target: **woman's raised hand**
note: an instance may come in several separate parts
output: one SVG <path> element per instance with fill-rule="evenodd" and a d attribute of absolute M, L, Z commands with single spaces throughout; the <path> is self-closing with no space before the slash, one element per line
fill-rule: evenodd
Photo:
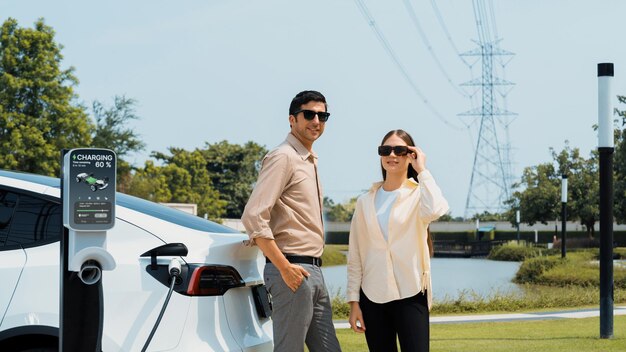
<path fill-rule="evenodd" d="M 426 164 L 426 156 L 423 151 L 419 147 L 415 147 L 409 146 L 409 150 L 411 151 L 408 155 L 412 166 L 416 171 L 418 174 L 424 170 L 426 169 L 425 162 Z"/>

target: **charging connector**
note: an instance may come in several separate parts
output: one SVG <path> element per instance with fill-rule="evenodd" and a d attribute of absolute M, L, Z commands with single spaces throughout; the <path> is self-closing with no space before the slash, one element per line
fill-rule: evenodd
<path fill-rule="evenodd" d="M 175 285 L 178 285 L 182 283 L 181 271 L 182 271 L 181 267 L 182 267 L 181 261 L 177 258 L 173 258 L 170 262 L 168 266 L 168 271 L 171 280 L 175 280 Z"/>
<path fill-rule="evenodd" d="M 170 276 L 170 287 L 162 308 L 153 328 L 142 350 L 142 352 L 146 351 L 158 327 L 171 297 L 174 287 L 182 282 L 181 272 L 182 262 L 177 258 L 172 258 L 168 266 L 168 272 Z"/>

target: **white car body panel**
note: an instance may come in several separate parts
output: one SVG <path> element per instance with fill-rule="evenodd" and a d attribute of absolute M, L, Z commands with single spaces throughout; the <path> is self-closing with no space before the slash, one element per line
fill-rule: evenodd
<path fill-rule="evenodd" d="M 19 282 L 15 289 L 15 293 L 4 319 L 0 327 L 4 330 L 15 327 L 29 325 L 58 326 L 59 316 L 59 281 L 60 273 L 58 268 L 60 251 L 58 242 L 26 249 L 28 258 Z"/>
<path fill-rule="evenodd" d="M 11 288 L 15 287 L 19 279 L 22 272 L 22 269 L 26 262 L 26 255 L 23 249 L 7 250 L 0 258 L 0 281 L 4 287 Z M 13 288 L 8 290 L 0 290 L 0 327 L 4 319 L 7 308 L 14 294 Z"/>
<path fill-rule="evenodd" d="M 227 321 L 227 317 L 224 309 L 223 298 L 219 296 L 212 296 L 210 297 L 200 297 L 191 301 L 190 311 L 203 312 L 218 312 L 211 317 L 207 314 L 189 314 L 184 324 L 183 334 L 175 351 L 242 351 L 230 332 L 228 325 L 223 323 Z M 273 347 L 264 350 L 267 351 L 273 351 Z M 192 330 L 188 327 L 196 327 Z"/>
<path fill-rule="evenodd" d="M 271 319 L 264 319 L 258 322 L 256 318 L 257 314 L 251 291 L 244 288 L 238 288 L 227 291 L 224 296 L 226 310 L 229 314 L 228 318 L 229 326 L 235 338 L 244 351 L 256 351 L 265 346 L 273 346 L 272 337 L 273 335 Z M 242 304 L 242 302 L 248 302 L 248 304 Z"/>
<path fill-rule="evenodd" d="M 250 286 L 261 284 L 264 258 L 258 248 L 245 245 L 246 235 L 237 233 L 213 233 L 182 226 L 117 204 L 115 227 L 107 232 L 107 249 L 116 261 L 116 269 L 102 272 L 104 295 L 104 323 L 102 346 L 104 351 L 140 351 L 157 318 L 168 291 L 166 286 L 146 272 L 146 267 L 150 265 L 150 257 L 140 257 L 144 252 L 167 243 L 184 243 L 190 252 L 180 259 L 186 264 L 228 265 L 235 268 L 246 283 L 246 287 L 232 288 L 222 296 L 187 296 L 174 291 L 158 329 L 150 344 L 149 351 L 273 351 L 271 319 L 258 317 Z M 0 251 L 0 279 L 5 287 L 15 287 L 15 291 L 0 289 L 0 312 L 4 317 L 0 322 L 0 332 L 16 327 L 35 326 L 57 327 L 59 320 L 59 241 L 21 249 Z M 1 185 L 59 198 L 60 188 L 0 176 Z M 172 257 L 158 257 L 158 264 L 167 265 Z"/>

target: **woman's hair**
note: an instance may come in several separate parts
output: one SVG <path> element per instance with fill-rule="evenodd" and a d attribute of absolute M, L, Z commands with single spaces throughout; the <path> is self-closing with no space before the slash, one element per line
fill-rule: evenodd
<path fill-rule="evenodd" d="M 431 258 L 434 257 L 434 249 L 432 237 L 429 226 L 427 228 L 427 243 L 429 251 L 429 254 Z"/>
<path fill-rule="evenodd" d="M 395 135 L 402 139 L 409 146 L 415 146 L 413 138 L 405 131 L 401 129 L 397 129 L 388 132 L 383 138 L 381 142 L 382 146 L 386 140 L 392 136 Z M 434 248 L 429 225 L 427 228 L 427 243 L 430 257 L 434 257 Z M 417 175 L 418 174 L 411 164 L 409 164 L 407 172 L 407 178 L 413 178 L 417 183 L 418 181 Z M 386 178 L 386 172 L 381 162 L 381 168 L 384 181 Z"/>
<path fill-rule="evenodd" d="M 395 135 L 402 139 L 409 146 L 415 146 L 413 139 L 407 132 L 401 129 L 396 129 L 398 130 L 393 130 L 388 132 L 381 141 L 382 146 L 386 140 L 392 136 Z M 418 182 L 416 170 L 409 164 L 407 172 L 407 178 L 413 178 L 417 182 Z M 386 178 L 386 171 L 383 167 L 381 162 L 381 168 L 384 181 Z"/>

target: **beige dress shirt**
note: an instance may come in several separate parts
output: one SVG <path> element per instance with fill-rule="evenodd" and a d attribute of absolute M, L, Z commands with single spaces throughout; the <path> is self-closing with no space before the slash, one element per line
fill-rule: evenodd
<path fill-rule="evenodd" d="M 256 238 L 274 239 L 278 247 L 283 253 L 307 256 L 321 257 L 324 244 L 324 235 L 322 215 L 322 192 L 317 173 L 317 155 L 313 152 L 309 152 L 290 132 L 284 142 L 270 152 L 264 157 L 258 179 L 254 189 L 247 203 L 242 216 L 242 222 L 253 244 Z"/>
<path fill-rule="evenodd" d="M 449 208 L 447 203 L 429 171 L 424 169 L 418 176 L 419 184 L 410 178 L 402 185 L 403 189 L 393 205 L 389 216 L 388 233 L 388 241 L 384 239 L 376 214 L 375 197 L 377 190 L 382 186 L 382 182 L 374 184 L 370 190 L 358 199 L 351 225 L 349 241 L 347 301 L 359 301 L 360 288 L 370 300 L 377 303 L 384 303 L 414 296 L 420 292 L 427 292 L 429 310 L 432 304 L 432 295 L 430 269 L 430 259 L 427 241 L 427 228 L 430 223 L 446 213 Z"/>

